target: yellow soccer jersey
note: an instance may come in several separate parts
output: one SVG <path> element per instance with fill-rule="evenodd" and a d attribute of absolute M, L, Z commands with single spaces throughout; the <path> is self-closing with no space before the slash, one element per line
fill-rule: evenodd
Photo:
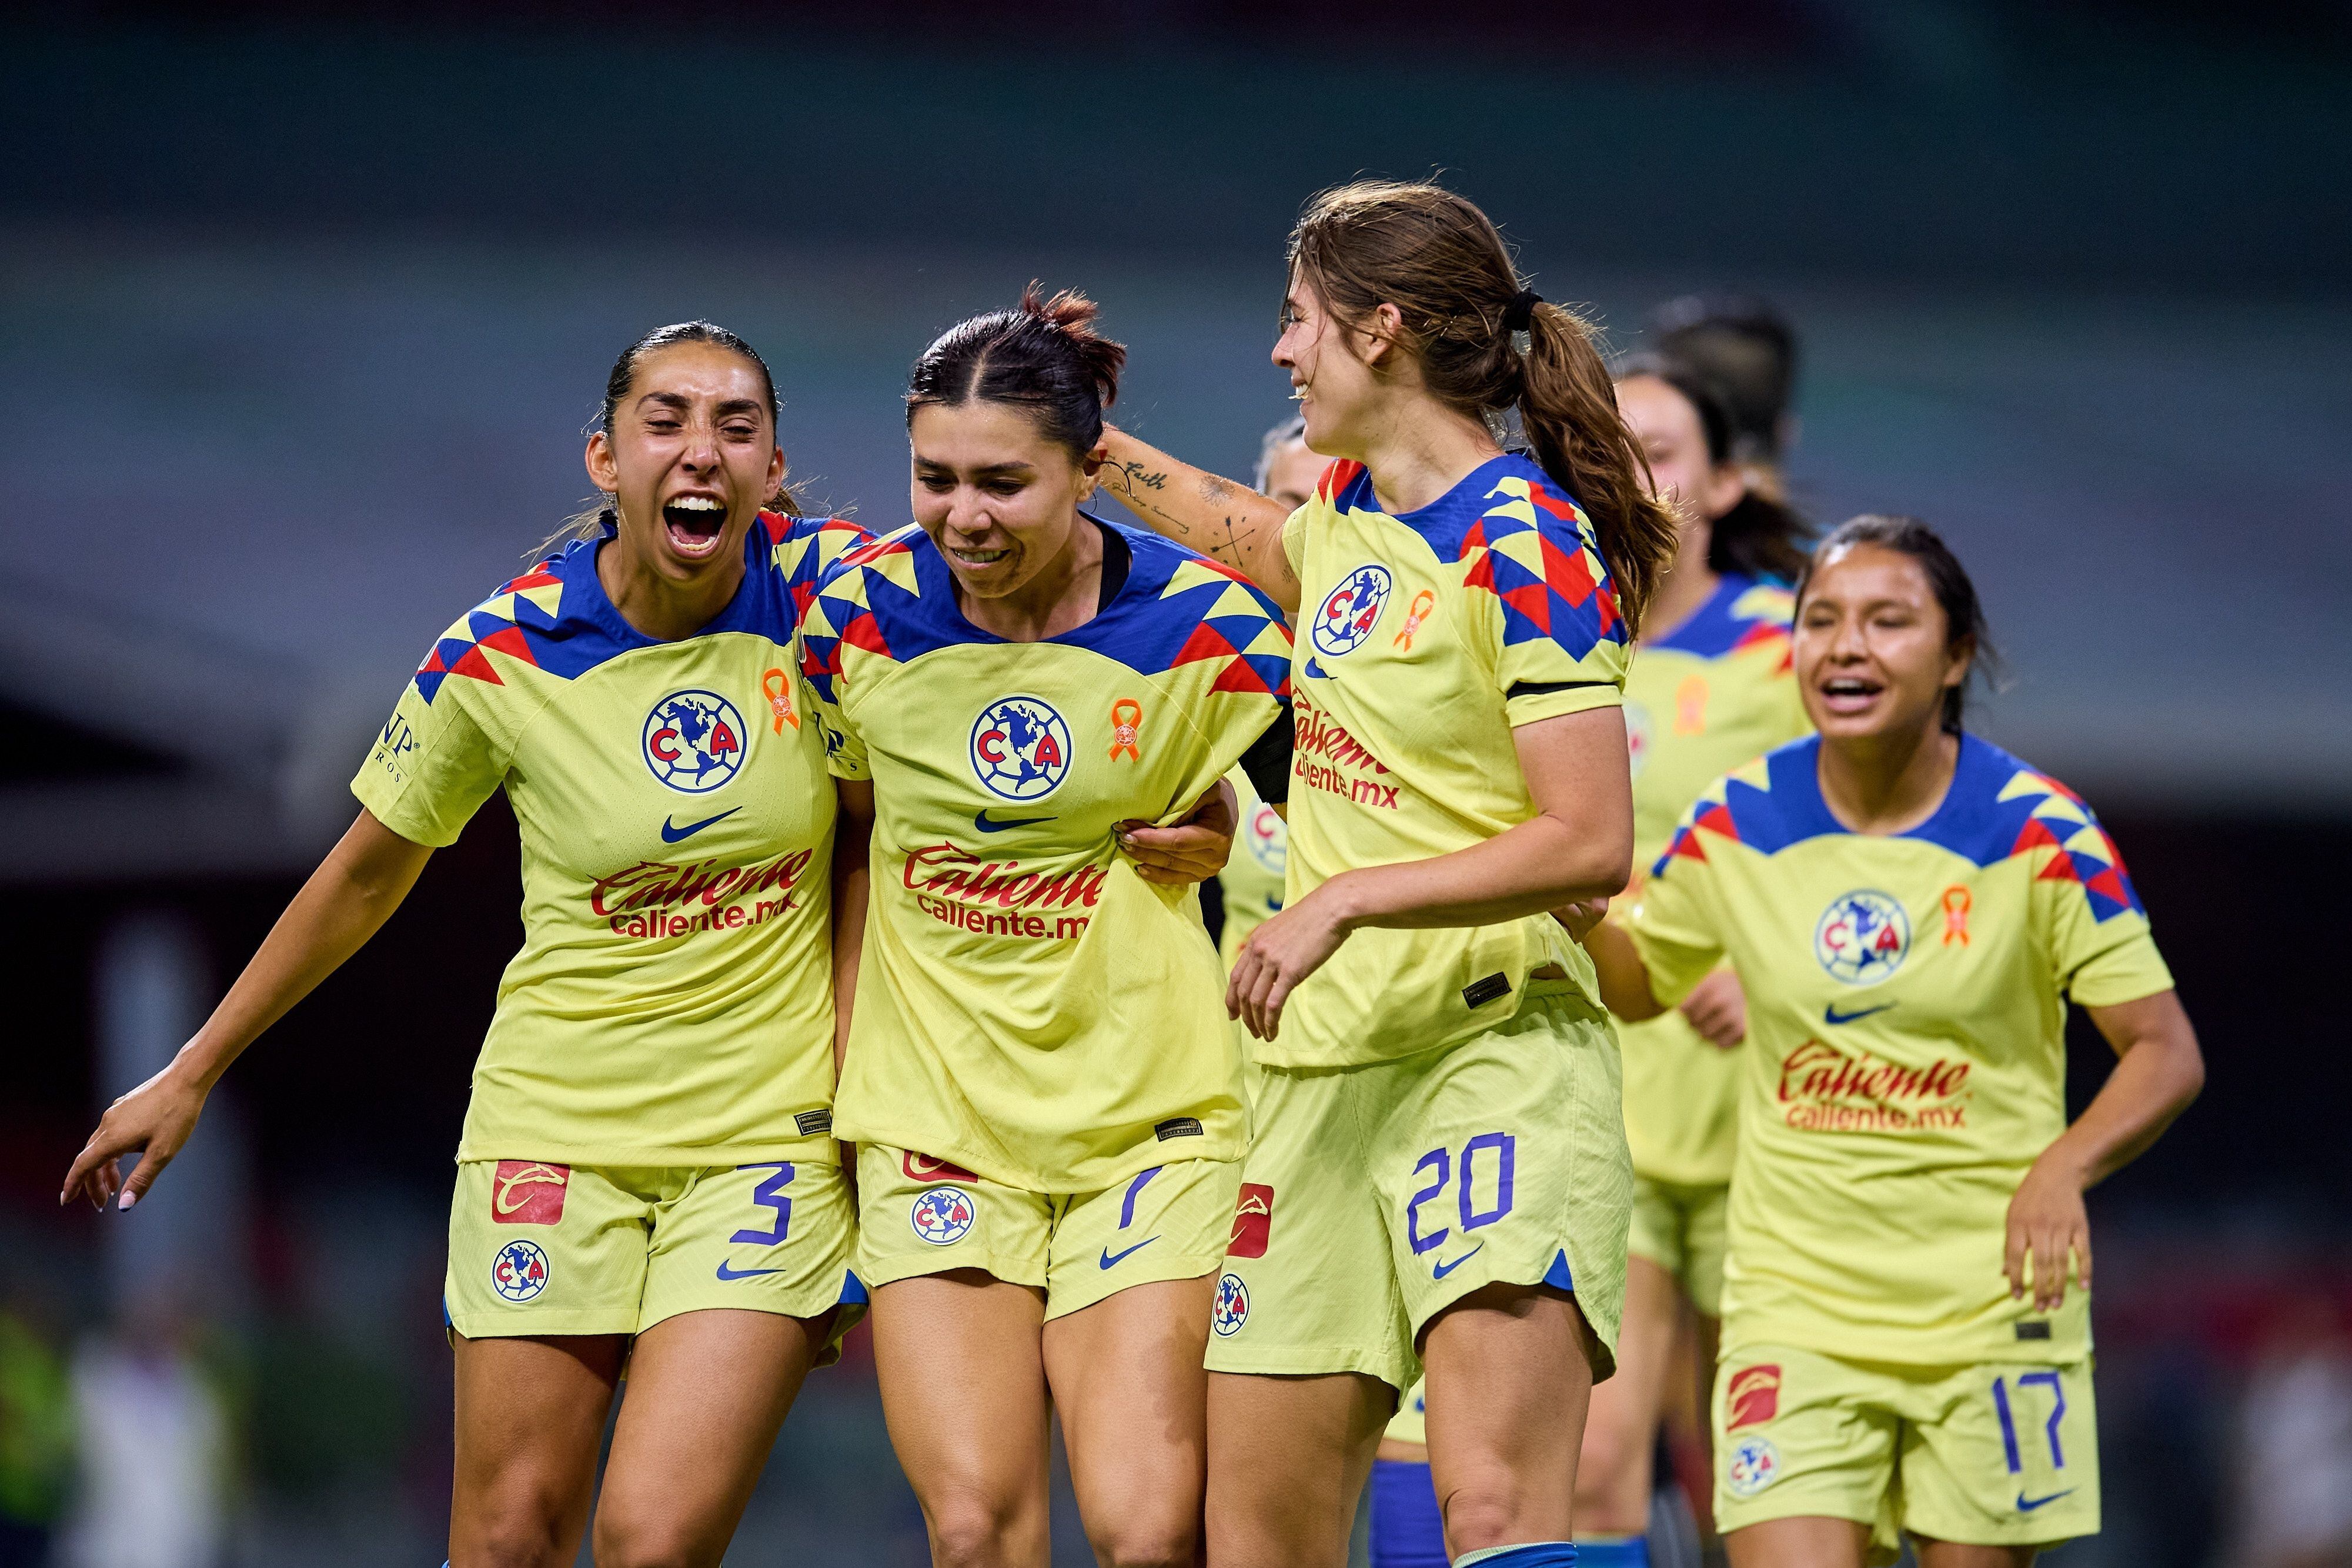
<path fill-rule="evenodd" d="M 2087 1293 L 2074 1287 L 2053 1315 L 2011 1298 L 2002 1268 L 2007 1205 L 2032 1162 L 2063 1129 L 2064 1002 L 2110 1006 L 2165 991 L 2172 983 L 2115 847 L 2079 797 L 1989 743 L 1966 736 L 1947 798 L 1925 824 L 1897 836 L 1860 835 L 1843 830 L 1827 810 L 1818 782 L 1819 739 L 1797 740 L 1717 782 L 1688 810 L 1630 924 L 1661 1000 L 1679 998 L 1727 955 L 1747 988 L 1749 1020 L 1725 1288 L 1726 1354 L 1749 1342 L 1788 1344 L 1864 1360 L 1917 1364 L 2005 1360 L 2066 1363 L 2089 1352 Z"/>
<path fill-rule="evenodd" d="M 761 515 L 746 539 L 747 576 L 725 611 L 696 636 L 665 643 L 635 631 L 610 602 L 594 569 L 600 540 L 575 542 L 505 585 L 442 635 L 408 686 L 352 787 L 362 804 L 391 831 L 423 845 L 447 846 L 494 789 L 508 791 L 521 840 L 524 946 L 507 967 L 476 1071 L 458 1159 L 526 1158 L 583 1166 L 709 1166 L 830 1153 L 831 1030 L 829 867 L 836 803 L 793 655 L 795 613 L 824 564 L 866 535 L 848 522 Z"/>
<path fill-rule="evenodd" d="M 1283 906 L 1288 831 L 1281 815 L 1261 799 L 1243 768 L 1236 767 L 1226 775 L 1238 797 L 1240 821 L 1234 849 L 1219 877 L 1224 918 L 1220 945 L 1220 959 L 1229 973 L 1241 945 L 1256 927 Z"/>
<path fill-rule="evenodd" d="M 1303 588 L 1293 683 L 1296 737 L 1286 900 L 1294 903 L 1343 870 L 1442 855 L 1486 841 L 1535 815 L 1510 736 L 1515 726 L 1621 702 L 1629 635 L 1585 517 L 1531 460 L 1511 454 L 1487 461 L 1431 506 L 1398 517 L 1381 512 L 1362 465 L 1338 461 L 1285 528 L 1284 545 Z M 1590 958 L 1548 915 L 1473 928 L 1359 930 L 1292 995 L 1278 1039 L 1259 1045 L 1263 1063 L 1295 1068 L 1367 1063 L 1428 1050 L 1496 1028 L 1518 1010 L 1531 970 L 1558 964 L 1590 998 L 1598 992 Z"/>
<path fill-rule="evenodd" d="M 1790 629 L 1794 597 L 1787 588 L 1727 573 L 1706 602 L 1673 633 L 1637 643 L 1625 687 L 1625 715 L 1633 779 L 1635 885 L 1620 907 L 1638 900 L 1640 875 L 1664 851 L 1684 810 L 1715 778 L 1811 729 L 1791 670 Z M 1708 1044 L 1676 1011 L 1643 1023 L 1619 1025 L 1623 1052 L 1625 1123 L 1636 1172 L 1648 1178 L 1687 1186 L 1710 1186 L 1730 1180 L 1740 1056 Z"/>
<path fill-rule="evenodd" d="M 1122 820 L 1178 821 L 1278 717 L 1286 684 L 1290 643 L 1278 608 L 1233 575 L 1152 535 L 1102 524 L 1126 545 L 1129 570 L 1108 602 L 1082 627 L 1036 643 L 1009 643 L 973 627 L 958 606 L 950 570 L 927 535 L 911 526 L 845 559 L 824 581 L 803 622 L 804 665 L 837 777 L 873 779 L 877 805 L 870 908 L 838 1113 L 842 1138 L 921 1152 L 1004 1184 L 1051 1193 L 1093 1191 L 1171 1160 L 1238 1158 L 1248 1135 L 1239 1055 L 1223 1010 L 1224 978 L 1200 920 L 1195 893 L 1146 883 L 1117 851 L 1112 826 Z"/>

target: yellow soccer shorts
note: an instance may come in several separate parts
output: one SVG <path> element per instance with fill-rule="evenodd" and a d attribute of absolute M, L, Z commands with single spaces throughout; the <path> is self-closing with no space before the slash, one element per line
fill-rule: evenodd
<path fill-rule="evenodd" d="M 1150 1167 L 1107 1189 L 1077 1194 L 1045 1194 L 989 1180 L 919 1153 L 870 1145 L 860 1147 L 858 1277 L 870 1288 L 924 1275 L 970 1269 L 1045 1291 L 1047 1320 L 1083 1309 L 1134 1285 L 1208 1276 L 1220 1266 L 1240 1175 L 1235 1162 L 1188 1160 Z"/>
<path fill-rule="evenodd" d="M 1724 1354 L 1714 1399 L 1717 1523 L 1725 1533 L 1780 1517 L 1822 1516 L 1853 1520 L 1874 1527 L 1874 1561 L 1894 1561 L 1901 1531 L 1961 1543 L 2013 1546 L 2060 1542 L 2098 1531 L 2101 1506 L 2091 1360 L 2058 1365 L 2002 1362 L 1950 1366 L 1907 1366 L 1857 1361 L 1786 1346 L 1751 1344 Z"/>
<path fill-rule="evenodd" d="M 1599 1376 L 1611 1373 L 1622 1301 L 1631 1175 L 1621 1111 L 1619 1048 L 1606 1016 L 1570 989 L 1537 985 L 1513 1019 L 1456 1044 L 1389 1061 L 1339 1068 L 1263 1071 L 1255 1109 L 1255 1140 L 1244 1166 L 1240 1201 L 1213 1310 L 1207 1364 L 1213 1371 L 1293 1375 L 1356 1371 L 1405 1391 L 1421 1376 L 1420 1335 L 1438 1312 L 1488 1283 L 1546 1284 L 1572 1294 L 1602 1348 Z"/>
<path fill-rule="evenodd" d="M 829 1361 L 842 1333 L 862 1315 L 865 1292 L 850 1272 L 855 1228 L 850 1196 L 838 1166 L 829 1161 L 770 1162 L 721 1167 L 577 1167 L 528 1160 L 461 1162 L 451 1209 L 444 1308 L 450 1326 L 467 1338 L 641 1333 L 672 1315 L 709 1308 L 741 1308 L 812 1320 L 834 1313 Z"/>
<path fill-rule="evenodd" d="M 1660 1181 L 1635 1174 L 1628 1249 L 1631 1256 L 1647 1260 L 1668 1273 L 1697 1311 L 1707 1317 L 1719 1317 L 1727 1244 L 1727 1183 L 1696 1186 Z"/>

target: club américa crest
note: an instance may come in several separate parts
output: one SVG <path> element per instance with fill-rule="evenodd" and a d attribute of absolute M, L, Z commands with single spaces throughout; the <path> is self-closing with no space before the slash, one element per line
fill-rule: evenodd
<path fill-rule="evenodd" d="M 1392 592 L 1392 580 L 1388 569 L 1377 563 L 1367 563 L 1354 570 L 1328 595 L 1314 616 L 1310 635 L 1318 651 L 1335 657 L 1351 652 L 1370 639 Z"/>
<path fill-rule="evenodd" d="M 740 712 L 729 699 L 708 690 L 684 688 L 656 701 L 644 723 L 641 744 L 644 759 L 656 779 L 671 789 L 693 795 L 713 790 L 733 778 L 742 764 L 748 732 Z"/>
<path fill-rule="evenodd" d="M 976 718 L 970 737 L 970 759 L 976 779 L 993 794 L 1012 802 L 1033 802 L 1053 792 L 1066 777 L 1072 749 L 1070 729 L 1056 710 L 1041 698 L 1014 694 L 992 702 Z"/>
<path fill-rule="evenodd" d="M 1219 1279 L 1213 1305 L 1212 1327 L 1220 1337 L 1230 1337 L 1245 1324 L 1250 1310 L 1249 1293 L 1245 1282 L 1236 1274 L 1225 1271 Z"/>
<path fill-rule="evenodd" d="M 537 1243 L 527 1239 L 514 1239 L 503 1243 L 494 1256 L 491 1268 L 491 1285 L 503 1299 L 515 1302 L 528 1301 L 543 1291 L 551 1276 L 546 1253 Z"/>
<path fill-rule="evenodd" d="M 1865 889 L 1850 892 L 1832 900 L 1819 920 L 1815 936 L 1815 955 L 1822 967 L 1831 977 L 1849 985 L 1868 986 L 1894 975 L 1908 952 L 1911 936 L 1907 915 L 1901 902 L 1885 892 Z"/>
<path fill-rule="evenodd" d="M 926 1242 L 940 1247 L 953 1243 L 969 1233 L 976 1218 L 973 1196 L 954 1186 L 938 1186 L 917 1196 L 910 1209 L 910 1225 L 917 1235 Z"/>
<path fill-rule="evenodd" d="M 1781 1459 L 1777 1446 L 1768 1437 L 1748 1437 L 1735 1444 L 1726 1458 L 1725 1481 L 1727 1489 L 1735 1496 L 1741 1498 L 1752 1497 L 1772 1484 L 1780 1476 Z"/>
<path fill-rule="evenodd" d="M 1253 859 L 1267 873 L 1277 877 L 1284 875 L 1286 869 L 1286 829 L 1283 820 L 1272 807 L 1260 802 L 1249 814 L 1244 825 L 1244 841 Z"/>

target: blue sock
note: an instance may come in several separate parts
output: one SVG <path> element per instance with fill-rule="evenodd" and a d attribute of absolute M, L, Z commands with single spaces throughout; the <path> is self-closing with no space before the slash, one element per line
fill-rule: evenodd
<path fill-rule="evenodd" d="M 1578 1542 L 1578 1562 L 1580 1568 L 1650 1568 L 1651 1561 L 1646 1534 L 1600 1541 Z"/>
<path fill-rule="evenodd" d="M 1467 1553 L 1456 1560 L 1451 1568 L 1575 1568 L 1579 1562 L 1579 1548 L 1570 1541 L 1523 1543 L 1486 1549 Z"/>
<path fill-rule="evenodd" d="M 1441 1513 L 1427 1463 L 1376 1459 L 1370 1478 L 1370 1561 L 1373 1568 L 1448 1568 Z"/>

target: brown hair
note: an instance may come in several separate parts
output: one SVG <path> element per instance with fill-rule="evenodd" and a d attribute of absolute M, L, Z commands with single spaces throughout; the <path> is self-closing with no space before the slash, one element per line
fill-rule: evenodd
<path fill-rule="evenodd" d="M 935 340 L 914 362 L 906 400 L 909 424 L 917 408 L 929 404 L 958 406 L 973 400 L 1021 405 L 1029 411 L 1045 436 L 1068 450 L 1075 461 L 1084 462 L 1102 435 L 1103 410 L 1114 401 L 1126 348 L 1093 329 L 1100 307 L 1078 291 L 1063 290 L 1045 299 L 1040 283 L 1032 280 L 1016 309 L 993 311 L 962 320 Z"/>
<path fill-rule="evenodd" d="M 1345 326 L 1359 327 L 1382 302 L 1395 306 L 1403 319 L 1402 348 L 1417 361 L 1430 392 L 1448 406 L 1482 422 L 1516 406 L 1537 464 L 1588 514 L 1626 618 L 1637 625 L 1675 549 L 1673 515 L 1653 496 L 1644 458 L 1619 416 L 1612 382 L 1596 344 L 1596 329 L 1580 315 L 1528 293 L 1497 229 L 1475 204 L 1433 183 L 1363 181 L 1321 193 L 1309 201 L 1290 237 L 1291 267 Z M 1514 328 L 1528 332 L 1527 350 L 1516 347 Z"/>

